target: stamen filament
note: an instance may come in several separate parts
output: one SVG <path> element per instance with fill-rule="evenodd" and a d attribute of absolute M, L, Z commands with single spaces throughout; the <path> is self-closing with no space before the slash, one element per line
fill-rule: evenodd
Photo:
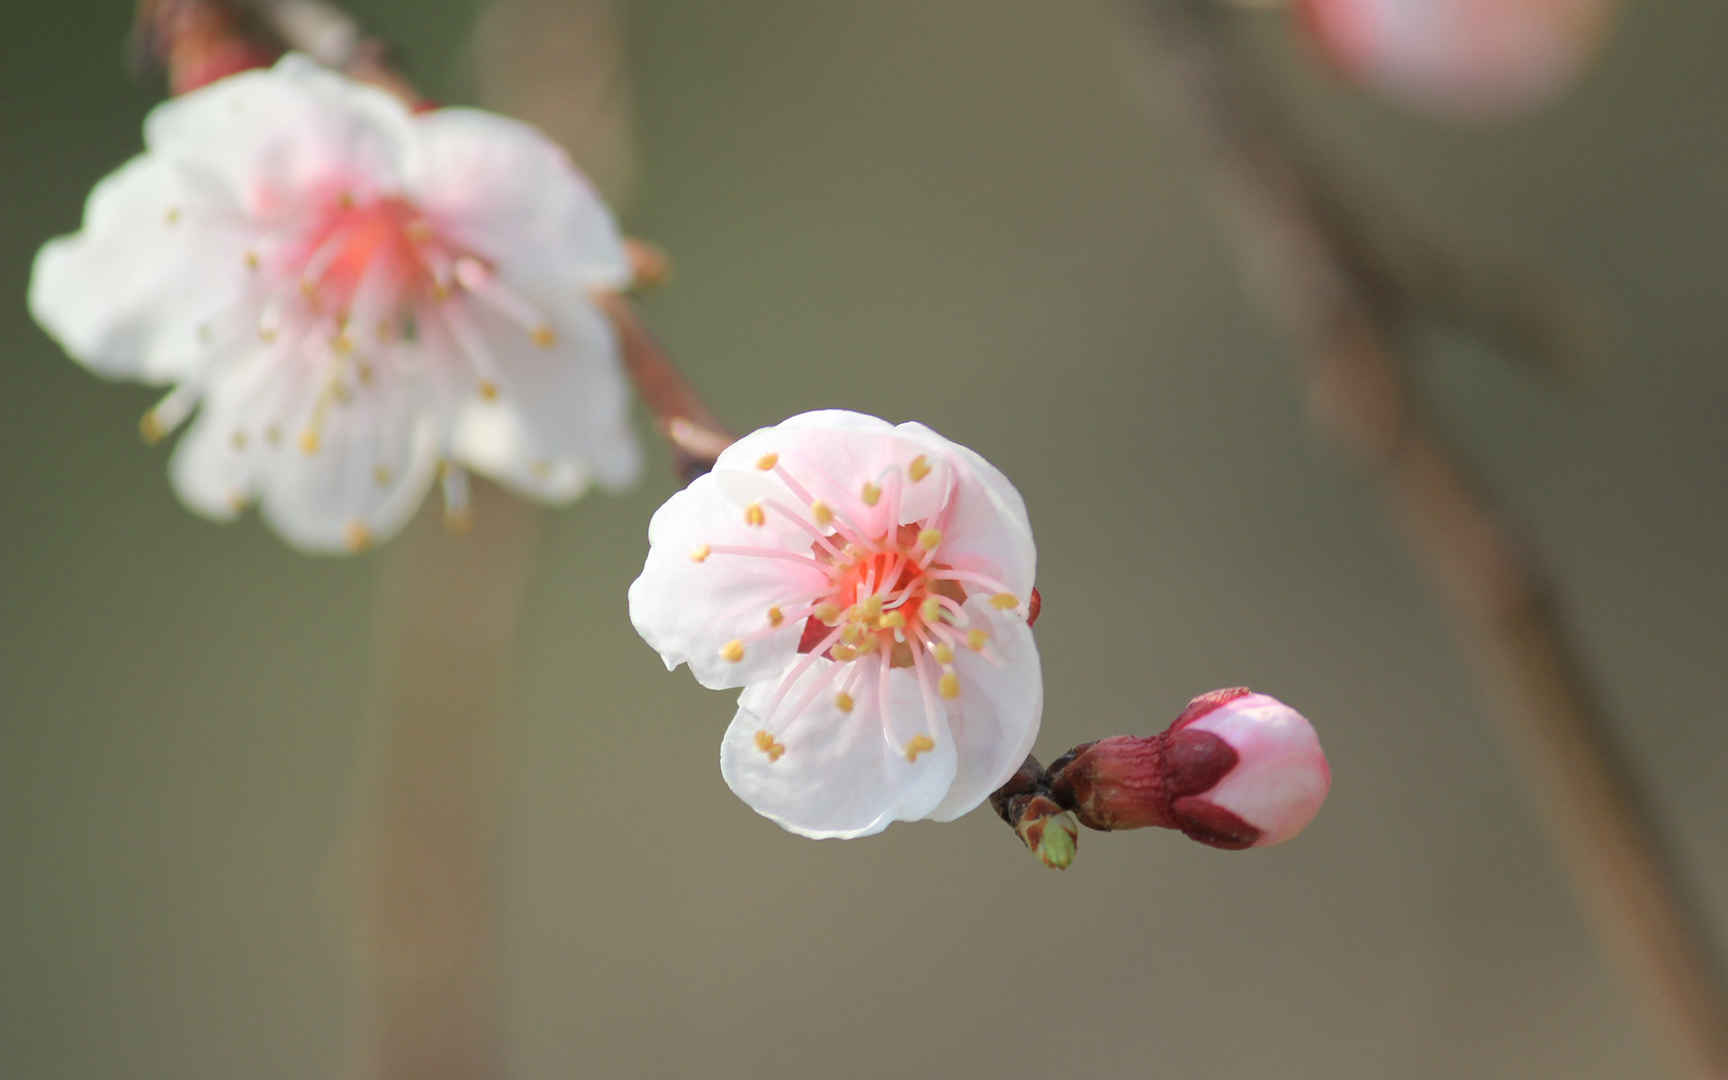
<path fill-rule="evenodd" d="M 816 569 L 831 578 L 835 575 L 831 565 L 809 556 L 774 548 L 725 545 L 708 545 L 708 554 L 721 554 L 748 557 L 776 559 L 793 562 Z"/>

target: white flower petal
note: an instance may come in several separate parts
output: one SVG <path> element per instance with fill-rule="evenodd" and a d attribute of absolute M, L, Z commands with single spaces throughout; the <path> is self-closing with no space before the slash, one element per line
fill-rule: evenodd
<path fill-rule="evenodd" d="M 476 298 L 450 300 L 438 310 L 446 325 L 431 329 L 444 349 L 469 357 L 476 383 L 456 419 L 452 439 L 452 456 L 500 479 L 530 476 L 560 462 L 578 464 L 602 486 L 612 490 L 626 488 L 639 480 L 642 464 L 641 450 L 629 424 L 629 390 L 620 365 L 616 338 L 605 316 L 585 300 L 559 307 L 546 323 L 554 338 L 549 346 L 536 343 L 535 327 L 526 327 Z M 484 382 L 495 384 L 497 395 L 486 401 L 477 387 Z"/>
<path fill-rule="evenodd" d="M 945 541 L 941 550 L 941 561 L 957 567 L 988 572 L 1002 582 L 1023 604 L 1028 598 L 1036 577 L 1036 552 L 1030 522 L 1022 497 L 1005 476 L 976 452 L 937 434 L 921 424 L 905 423 L 895 430 L 951 459 L 958 474 L 950 503 L 943 511 Z"/>
<path fill-rule="evenodd" d="M 854 708 L 843 713 L 834 702 L 848 666 L 820 660 L 785 697 L 791 705 L 816 694 L 802 714 L 793 714 L 787 704 L 769 715 L 778 683 L 769 680 L 746 688 L 721 746 L 721 768 L 727 784 L 751 807 L 794 833 L 815 838 L 859 837 L 878 833 L 893 821 L 923 818 L 953 784 L 957 750 L 938 716 L 933 731 L 926 721 L 922 697 L 907 668 L 891 671 L 886 702 L 882 701 L 874 664 L 850 691 Z M 906 743 L 919 734 L 931 744 L 909 754 Z"/>
<path fill-rule="evenodd" d="M 937 821 L 953 820 L 978 806 L 1017 770 L 1031 750 L 1040 726 L 1043 699 L 1040 661 L 1032 631 L 1015 613 L 996 611 L 983 599 L 970 600 L 964 607 L 976 625 L 989 628 L 988 656 L 965 649 L 957 649 L 954 664 L 961 689 L 957 698 L 948 703 L 947 720 L 958 751 L 959 766 L 953 787 L 928 816 Z"/>
<path fill-rule="evenodd" d="M 243 268 L 244 235 L 211 226 L 187 185 L 168 162 L 140 155 L 98 183 L 87 200 L 83 231 L 48 242 L 37 255 L 31 278 L 28 303 L 33 317 L 77 360 L 104 376 L 160 383 L 193 376 L 207 361 L 209 324 L 240 301 L 245 287 Z"/>
<path fill-rule="evenodd" d="M 350 387 L 351 398 L 344 404 L 319 404 L 325 390 L 297 396 L 296 421 L 281 440 L 265 441 L 256 473 L 265 520 L 290 543 L 309 552 L 355 551 L 390 538 L 411 518 L 436 473 L 439 437 L 434 413 L 427 411 L 411 383 L 379 379 L 369 387 Z"/>
<path fill-rule="evenodd" d="M 411 197 L 443 231 L 484 256 L 519 273 L 559 283 L 577 293 L 592 288 L 619 289 L 628 283 L 630 267 L 617 226 L 592 188 L 561 148 L 533 127 L 502 116 L 472 109 L 442 108 L 415 117 L 417 139 L 407 182 Z"/>
<path fill-rule="evenodd" d="M 767 455 L 774 455 L 780 468 L 815 499 L 823 501 L 853 525 L 875 536 L 886 531 L 889 506 L 898 504 L 897 525 L 915 522 L 935 514 L 949 498 L 953 477 L 945 445 L 932 455 L 930 440 L 907 438 L 882 419 L 843 410 L 821 410 L 798 415 L 774 426 L 753 432 L 728 447 L 715 463 L 714 473 L 728 476 L 729 489 L 741 500 L 774 499 L 807 510 L 797 495 L 776 472 L 765 472 L 756 466 Z M 931 471 L 914 483 L 908 474 L 911 464 L 922 456 Z M 863 501 L 863 488 L 866 481 L 884 489 L 874 507 Z"/>
<path fill-rule="evenodd" d="M 290 218 L 308 210 L 303 198 L 346 190 L 363 199 L 400 190 L 402 167 L 413 137 L 408 110 L 387 92 L 336 75 L 301 56 L 288 55 L 271 69 L 239 73 L 155 107 L 145 121 L 145 141 L 151 155 L 176 164 L 212 193 L 225 193 L 233 209 L 274 218 Z"/>
<path fill-rule="evenodd" d="M 786 559 L 722 553 L 693 557 L 722 545 L 756 548 L 807 558 L 810 548 L 788 535 L 748 525 L 740 508 L 727 498 L 712 475 L 704 475 L 667 501 L 652 517 L 649 530 L 650 551 L 642 572 L 629 589 L 630 620 L 647 643 L 660 653 L 669 670 L 687 662 L 698 681 L 713 689 L 736 687 L 780 673 L 794 660 L 808 613 L 798 610 L 822 591 L 827 579 L 817 567 Z M 723 652 L 732 641 L 743 641 L 741 660 L 727 660 Z M 781 611 L 783 622 L 777 629 L 770 622 L 771 608 Z"/>

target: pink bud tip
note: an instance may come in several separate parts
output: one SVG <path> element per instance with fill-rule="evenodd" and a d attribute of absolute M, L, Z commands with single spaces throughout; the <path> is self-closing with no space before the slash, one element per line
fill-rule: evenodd
<path fill-rule="evenodd" d="M 1248 846 L 1270 846 L 1293 838 L 1313 820 L 1330 790 L 1330 768 L 1313 727 L 1301 713 L 1270 696 L 1241 690 L 1212 692 L 1194 700 L 1168 732 L 1172 749 L 1202 733 L 1220 739 L 1236 756 L 1236 764 L 1208 791 L 1174 798 L 1171 808 L 1178 817 L 1201 821 L 1224 813 L 1252 827 L 1259 835 Z"/>

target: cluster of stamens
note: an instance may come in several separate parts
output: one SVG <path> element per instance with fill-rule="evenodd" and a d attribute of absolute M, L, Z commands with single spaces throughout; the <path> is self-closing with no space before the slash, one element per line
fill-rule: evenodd
<path fill-rule="evenodd" d="M 236 454 L 255 444 L 280 447 L 289 423 L 301 424 L 293 442 L 305 456 L 320 453 L 333 411 L 348 405 L 379 376 L 423 377 L 425 349 L 408 358 L 393 346 L 430 340 L 471 379 L 478 398 L 491 403 L 500 399 L 499 365 L 465 305 L 447 301 L 463 295 L 518 326 L 538 348 L 552 349 L 558 338 L 548 319 L 501 279 L 491 262 L 448 243 L 410 201 L 389 195 L 362 201 L 342 191 L 308 214 L 257 221 L 259 241 L 241 257 L 250 289 L 235 310 L 197 327 L 197 342 L 212 353 L 212 361 L 199 377 L 181 384 L 144 415 L 139 428 L 149 443 L 163 439 L 188 417 L 215 377 L 251 356 L 268 363 L 311 363 L 319 385 L 301 420 L 265 413 L 256 433 L 237 427 L 228 438 Z M 468 520 L 467 483 L 463 471 L 446 462 L 441 473 L 447 524 L 460 529 Z M 365 547 L 371 538 L 363 522 L 353 522 L 347 530 L 351 548 Z M 400 478 L 385 465 L 373 468 L 372 482 L 386 490 Z M 183 228 L 189 215 L 177 206 L 164 211 L 165 228 Z M 284 393 L 274 407 L 292 407 L 296 396 Z M 541 461 L 533 467 L 543 476 L 553 465 Z M 267 349 L 249 347 L 252 337 Z"/>
<path fill-rule="evenodd" d="M 886 704 L 891 670 L 909 668 L 919 684 L 931 732 L 943 702 L 959 699 L 962 684 L 954 663 L 959 650 L 967 650 L 1000 667 L 988 628 L 977 624 L 964 607 L 972 591 L 987 592 L 992 608 L 1006 612 L 1020 609 L 1020 600 L 991 575 L 942 562 L 944 510 L 915 523 L 900 523 L 901 497 L 907 486 L 923 483 L 933 470 L 925 455 L 860 486 L 858 500 L 882 525 L 867 531 L 841 510 L 817 498 L 770 453 L 754 464 L 779 479 L 792 501 L 766 497 L 743 508 L 744 524 L 764 528 L 771 516 L 784 519 L 811 537 L 809 554 L 772 546 L 699 544 L 690 555 L 699 564 L 720 556 L 784 560 L 819 569 L 823 580 L 816 595 L 795 595 L 769 607 L 759 628 L 727 642 L 719 652 L 728 662 L 742 662 L 753 643 L 777 631 L 790 620 L 803 620 L 798 659 L 782 678 L 762 719 L 766 725 L 788 704 L 790 693 L 821 657 L 836 662 L 832 672 L 816 679 L 790 711 L 793 722 L 805 715 L 818 697 L 826 693 L 839 713 L 852 714 L 861 681 L 877 677 L 876 701 Z M 936 747 L 929 730 L 907 739 L 901 748 L 908 763 Z M 781 739 L 765 729 L 755 735 L 756 747 L 775 762 L 787 751 Z"/>

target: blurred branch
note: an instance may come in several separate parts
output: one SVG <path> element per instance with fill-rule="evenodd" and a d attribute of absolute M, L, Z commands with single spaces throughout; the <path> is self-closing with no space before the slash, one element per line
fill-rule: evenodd
<path fill-rule="evenodd" d="M 1347 194 L 1310 161 L 1294 129 L 1254 77 L 1255 65 L 1232 28 L 1230 12 L 1213 0 L 1156 0 L 1143 6 L 1172 84 L 1188 101 L 1211 145 L 1222 208 L 1235 228 L 1238 255 L 1306 355 L 1310 395 L 1317 420 L 1379 471 L 1392 507 L 1420 561 L 1444 598 L 1494 700 L 1506 740 L 1537 791 L 1548 829 L 1592 919 L 1596 933 L 1660 1028 L 1661 1041 L 1685 1076 L 1718 1078 L 1728 1074 L 1728 1009 L 1708 933 L 1682 894 L 1673 860 L 1610 735 L 1604 709 L 1574 648 L 1548 581 L 1532 552 L 1518 542 L 1476 477 L 1440 435 L 1405 371 L 1412 328 L 1417 319 L 1476 311 L 1489 328 L 1529 325 L 1448 265 L 1413 271 L 1391 265 L 1373 245 Z M 1513 333 L 1500 346 L 1530 344 Z"/>
<path fill-rule="evenodd" d="M 597 294 L 596 301 L 612 321 L 619 337 L 626 370 L 638 393 L 655 417 L 656 427 L 672 446 L 677 474 L 686 482 L 707 471 L 734 437 L 713 414 L 675 364 L 643 326 L 626 298 L 615 294 Z"/>
<path fill-rule="evenodd" d="M 343 72 L 354 79 L 386 90 L 413 108 L 431 107 L 402 72 L 394 46 L 367 31 L 359 21 L 336 5 L 319 0 L 243 0 L 283 43 L 326 66 Z"/>
<path fill-rule="evenodd" d="M 503 713 L 520 606 L 539 533 L 538 510 L 489 486 L 476 486 L 472 531 L 458 536 L 434 525 L 428 512 L 380 555 L 374 607 L 375 704 L 383 740 L 371 769 L 370 843 L 366 847 L 371 900 L 361 944 L 368 961 L 374 1041 L 371 1074 L 387 1080 L 477 1080 L 506 1074 L 497 997 L 495 898 L 498 722 Z"/>
<path fill-rule="evenodd" d="M 281 43 L 250 13 L 225 0 L 138 0 L 130 46 L 136 68 L 158 67 L 166 73 L 171 94 L 185 93 L 239 71 L 270 64 L 282 50 Z"/>

